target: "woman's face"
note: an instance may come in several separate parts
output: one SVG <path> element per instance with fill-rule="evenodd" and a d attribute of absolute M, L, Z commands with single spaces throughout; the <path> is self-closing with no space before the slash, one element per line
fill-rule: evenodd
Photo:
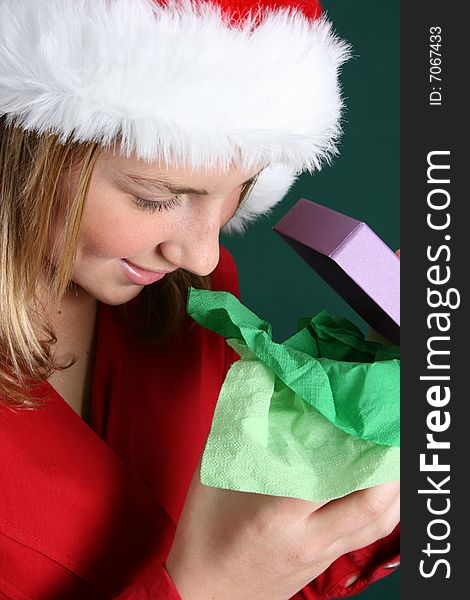
<path fill-rule="evenodd" d="M 180 267 L 199 275 L 207 275 L 213 271 L 219 261 L 219 231 L 236 212 L 243 184 L 256 175 L 259 169 L 249 172 L 234 168 L 227 172 L 216 171 L 208 172 L 163 167 L 157 163 L 150 163 L 103 152 L 99 157 L 93 172 L 81 227 L 77 255 L 71 280 L 99 301 L 113 305 L 125 303 L 138 295 L 145 285 Z M 58 222 L 53 237 L 54 242 L 61 226 Z M 77 180 L 72 179 L 70 185 L 72 191 Z M 138 268 L 147 270 L 144 274 Z"/>

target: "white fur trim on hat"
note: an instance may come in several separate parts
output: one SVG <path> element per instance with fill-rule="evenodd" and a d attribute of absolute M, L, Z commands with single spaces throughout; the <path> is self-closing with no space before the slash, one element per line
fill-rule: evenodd
<path fill-rule="evenodd" d="M 237 212 L 225 226 L 222 232 L 229 234 L 236 232 L 244 232 L 248 224 L 252 222 L 262 215 L 268 215 L 274 206 L 278 202 L 287 194 L 295 181 L 296 177 L 290 168 L 283 165 L 278 165 L 265 168 L 258 177 L 255 184 Z"/>
<path fill-rule="evenodd" d="M 338 69 L 349 56 L 349 46 L 333 34 L 329 21 L 324 18 L 312 21 L 296 11 L 281 9 L 258 14 L 235 26 L 230 25 L 218 6 L 211 3 L 196 3 L 191 0 L 170 0 L 164 7 L 150 0 L 0 0 L 0 115 L 7 115 L 7 120 L 29 130 L 58 133 L 61 141 L 95 141 L 108 148 L 119 142 L 119 151 L 148 161 L 157 160 L 199 168 L 218 166 L 224 169 L 235 162 L 245 167 L 283 165 L 294 175 L 304 170 L 313 171 L 337 152 L 336 143 L 341 132 L 340 123 L 342 101 L 338 80 Z M 247 204 L 248 217 L 263 211 L 279 200 L 279 194 L 274 194 L 260 205 Z"/>

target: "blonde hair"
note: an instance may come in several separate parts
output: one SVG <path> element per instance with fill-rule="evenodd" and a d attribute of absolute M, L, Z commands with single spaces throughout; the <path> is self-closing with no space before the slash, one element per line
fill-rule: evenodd
<path fill-rule="evenodd" d="M 81 222 L 92 173 L 101 148 L 97 143 L 59 143 L 57 136 L 27 132 L 18 127 L 7 125 L 3 116 L 0 120 L 0 399 L 9 406 L 35 408 L 41 405 L 39 392 L 41 385 L 57 370 L 66 369 L 74 363 L 60 364 L 53 358 L 52 348 L 57 339 L 48 317 L 49 311 L 58 308 L 71 279 L 77 248 Z M 171 334 L 184 318 L 188 286 L 206 288 L 210 287 L 210 278 L 197 276 L 179 269 L 156 285 L 146 286 L 132 304 L 133 312 L 124 304 L 122 308 L 129 318 L 135 318 L 140 327 L 142 338 L 151 343 L 158 342 Z M 59 253 L 56 265 L 52 266 L 47 259 L 49 240 L 55 214 L 59 206 L 64 209 L 63 251 Z M 71 170 L 80 167 L 77 186 L 72 198 L 67 198 L 64 185 Z M 38 297 L 38 282 L 45 278 L 46 301 L 43 305 Z M 245 198 L 250 189 L 244 188 L 241 201 Z"/>

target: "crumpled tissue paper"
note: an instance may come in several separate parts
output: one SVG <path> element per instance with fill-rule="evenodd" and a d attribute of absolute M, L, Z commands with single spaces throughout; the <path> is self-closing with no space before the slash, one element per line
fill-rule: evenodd
<path fill-rule="evenodd" d="M 271 325 L 260 319 L 231 294 L 190 288 L 187 313 L 201 325 L 224 336 L 241 358 L 231 366 L 222 387 L 202 460 L 200 481 L 207 486 L 279 496 L 295 497 L 317 502 L 338 498 L 354 491 L 399 479 L 399 346 L 386 347 L 364 339 L 364 335 L 353 323 L 341 317 L 334 317 L 323 311 L 311 319 L 303 319 L 298 333 L 282 343 L 273 342 Z"/>

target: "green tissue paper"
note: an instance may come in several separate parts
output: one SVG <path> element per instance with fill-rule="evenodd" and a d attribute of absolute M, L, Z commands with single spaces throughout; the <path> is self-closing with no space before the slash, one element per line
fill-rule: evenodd
<path fill-rule="evenodd" d="M 230 369 L 221 390 L 202 460 L 200 481 L 209 486 L 317 501 L 331 500 L 352 492 L 399 478 L 399 346 L 386 347 L 366 340 L 361 331 L 347 319 L 330 316 L 325 310 L 311 319 L 304 319 L 297 334 L 282 343 L 273 342 L 271 325 L 259 318 L 229 293 L 192 289 L 188 297 L 188 314 L 201 325 L 224 336 L 241 357 Z"/>

